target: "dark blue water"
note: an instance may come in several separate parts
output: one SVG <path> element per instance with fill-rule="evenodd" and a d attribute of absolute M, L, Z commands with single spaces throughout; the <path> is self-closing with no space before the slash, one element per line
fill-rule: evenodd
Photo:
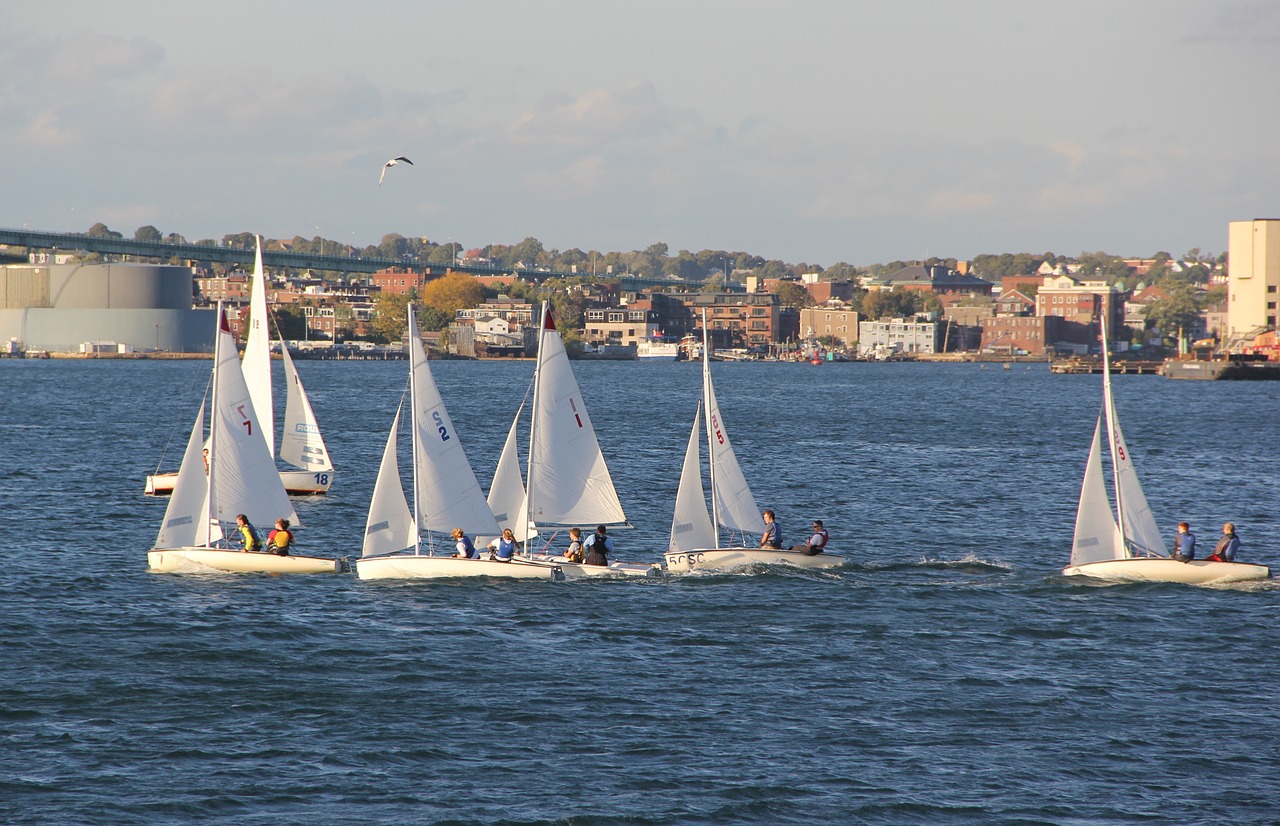
<path fill-rule="evenodd" d="M 118 824 L 617 823 L 1122 824 L 1280 822 L 1280 685 L 1275 628 L 1280 592 L 1271 582 L 1214 589 L 1167 585 L 1102 586 L 1058 575 L 1068 553 L 1078 487 L 1099 398 L 1099 377 L 1050 375 L 1044 366 L 981 370 L 977 365 L 715 365 L 722 409 L 760 506 L 774 508 L 790 541 L 816 516 L 857 563 L 842 572 L 693 575 L 660 582 L 368 583 L 353 577 L 180 576 L 147 574 L 145 559 L 165 506 L 140 494 L 162 453 L 176 463 L 207 376 L 207 363 L 0 362 L 0 520 L 6 539 L 0 581 L 0 822 Z M 1118 376 L 1118 406 L 1157 518 L 1170 530 L 1184 518 L 1209 542 L 1224 519 L 1237 522 L 1249 558 L 1279 566 L 1277 383 L 1181 383 L 1154 377 Z M 617 536 L 623 557 L 654 560 L 666 543 L 675 485 L 699 386 L 695 365 L 578 363 L 575 367 L 634 531 Z M 303 550 L 356 556 L 378 457 L 404 381 L 405 363 L 301 363 L 339 475 L 328 499 L 299 502 Z M 485 486 L 532 365 L 446 362 L 434 368 L 456 424 Z"/>

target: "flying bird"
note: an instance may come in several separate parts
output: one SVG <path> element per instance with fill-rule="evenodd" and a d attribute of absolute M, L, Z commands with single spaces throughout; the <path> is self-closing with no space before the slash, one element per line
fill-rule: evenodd
<path fill-rule="evenodd" d="M 387 169 L 401 162 L 413 165 L 412 161 L 406 157 L 400 156 L 386 162 L 382 168 L 379 180 L 379 187 L 382 183 Z"/>

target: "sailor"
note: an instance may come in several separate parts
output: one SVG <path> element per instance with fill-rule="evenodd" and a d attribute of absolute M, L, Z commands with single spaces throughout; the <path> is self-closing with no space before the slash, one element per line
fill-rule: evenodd
<path fill-rule="evenodd" d="M 583 544 L 581 540 L 581 532 L 579 528 L 574 527 L 569 530 L 570 544 L 563 554 L 565 561 L 577 563 L 582 563 L 584 559 L 584 551 Z"/>
<path fill-rule="evenodd" d="M 825 546 L 829 540 L 829 534 L 825 529 L 821 520 L 814 520 L 813 525 L 813 533 L 805 544 L 793 546 L 790 550 L 799 551 L 807 555 L 817 555 L 822 553 Z"/>
<path fill-rule="evenodd" d="M 293 536 L 289 528 L 291 522 L 287 519 L 281 518 L 276 520 L 274 529 L 268 533 L 268 550 L 278 555 L 287 556 L 293 544 Z"/>
<path fill-rule="evenodd" d="M 1178 527 L 1178 533 L 1175 539 L 1171 558 L 1178 561 L 1189 562 L 1195 558 L 1196 537 L 1191 531 L 1188 522 L 1179 522 Z"/>
<path fill-rule="evenodd" d="M 776 521 L 774 512 L 771 509 L 767 509 L 762 512 L 762 517 L 765 523 L 765 528 L 760 541 L 760 548 L 782 549 L 782 541 L 780 527 Z"/>
<path fill-rule="evenodd" d="M 257 552 L 262 550 L 262 544 L 260 538 L 254 529 L 250 524 L 246 514 L 240 514 L 236 516 L 237 526 L 237 530 L 239 534 L 243 552 Z"/>
<path fill-rule="evenodd" d="M 450 555 L 455 558 L 472 559 L 477 558 L 478 554 L 471 539 L 466 536 L 462 528 L 456 528 L 451 532 L 451 536 L 455 543 L 456 552 Z"/>
<path fill-rule="evenodd" d="M 1217 544 L 1212 555 L 1206 558 L 1210 561 L 1234 562 L 1241 543 L 1235 532 L 1233 523 L 1228 522 L 1223 525 L 1223 535 Z"/>
<path fill-rule="evenodd" d="M 584 548 L 586 555 L 583 563 L 589 565 L 608 566 L 608 557 L 613 551 L 612 541 L 607 535 L 606 525 L 598 525 L 595 534 L 586 541 Z"/>
<path fill-rule="evenodd" d="M 518 545 L 514 537 L 513 531 L 509 528 L 503 530 L 501 537 L 495 539 L 489 544 L 490 556 L 491 560 L 502 562 L 511 562 Z"/>

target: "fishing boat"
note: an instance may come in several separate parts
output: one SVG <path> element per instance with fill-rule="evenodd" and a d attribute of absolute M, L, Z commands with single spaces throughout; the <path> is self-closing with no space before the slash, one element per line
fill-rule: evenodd
<path fill-rule="evenodd" d="M 1097 419 L 1082 484 L 1069 563 L 1061 572 L 1068 576 L 1087 576 L 1099 579 L 1126 582 L 1166 582 L 1192 584 L 1225 583 L 1269 578 L 1270 572 L 1266 566 L 1240 562 L 1223 562 L 1202 560 L 1182 561 L 1169 557 L 1137 475 L 1132 454 L 1124 438 L 1114 404 L 1104 315 L 1102 326 L 1103 356 L 1103 403 Z M 1102 433 L 1106 428 L 1112 472 L 1114 511 L 1108 494 L 1102 460 Z"/>
<path fill-rule="evenodd" d="M 788 564 L 805 568 L 834 568 L 845 564 L 844 556 L 827 552 L 811 555 L 791 550 L 748 547 L 744 543 L 762 528 L 761 514 L 738 462 L 721 416 L 711 377 L 706 315 L 704 310 L 702 351 L 703 365 L 702 395 L 688 442 L 677 493 L 668 551 L 663 554 L 669 572 L 686 572 L 698 569 L 724 569 L 761 564 Z M 708 457 L 712 507 L 709 512 L 704 492 L 700 453 L 700 425 L 704 417 L 707 430 Z M 730 533 L 730 545 L 721 545 L 722 531 Z M 732 544 L 735 535 L 740 545 Z"/>
<path fill-rule="evenodd" d="M 451 556 L 453 545 L 447 538 L 453 529 L 460 528 L 470 537 L 497 536 L 501 531 L 484 497 L 433 378 L 417 325 L 412 303 L 409 307 L 409 424 L 412 448 L 412 507 L 405 496 L 398 461 L 397 443 L 403 400 L 397 410 L 382 457 L 368 513 L 361 557 L 355 564 L 360 579 L 430 579 L 479 576 L 544 580 L 563 579 L 563 573 L 557 565 L 517 558 L 507 563 L 485 558 L 466 559 Z M 427 532 L 427 546 L 424 553 L 422 532 Z"/>
<path fill-rule="evenodd" d="M 558 564 L 569 579 L 603 576 L 661 576 L 659 563 L 612 561 L 606 566 L 570 562 L 561 555 L 533 550 L 540 541 L 544 548 L 560 536 L 570 528 L 579 527 L 587 537 L 599 526 L 631 528 L 626 518 L 549 306 L 544 303 L 542 309 L 532 394 L 527 461 L 527 488 L 520 476 L 516 431 L 525 407 L 522 403 L 511 426 L 490 489 L 488 503 L 501 528 L 510 528 L 533 560 Z"/>
<path fill-rule="evenodd" d="M 308 397 L 286 345 L 279 341 L 286 384 L 286 401 L 284 425 L 279 444 L 279 456 L 291 468 L 278 470 L 282 484 L 290 495 L 316 495 L 328 493 L 334 478 L 334 470 Z M 261 241 L 259 236 L 251 285 L 247 340 L 241 366 L 270 452 L 275 457 L 275 426 L 268 313 Z M 149 495 L 170 495 L 177 478 L 177 473 L 148 475 L 144 492 Z"/>
<path fill-rule="evenodd" d="M 238 514 L 245 514 L 251 524 L 268 525 L 282 517 L 297 525 L 297 517 L 273 465 L 240 365 L 235 340 L 219 303 L 211 384 L 209 434 L 205 440 L 203 399 L 190 435 L 154 548 L 148 552 L 149 568 L 161 572 L 333 573 L 342 569 L 341 560 L 301 555 L 249 552 L 229 547 L 223 525 L 234 525 Z"/>

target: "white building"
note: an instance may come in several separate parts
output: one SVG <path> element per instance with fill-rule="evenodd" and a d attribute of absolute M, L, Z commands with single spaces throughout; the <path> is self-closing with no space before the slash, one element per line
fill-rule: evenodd
<path fill-rule="evenodd" d="M 1228 270 L 1228 337 L 1248 335 L 1263 328 L 1275 328 L 1277 324 L 1277 292 L 1280 285 L 1280 219 L 1257 219 L 1249 221 L 1234 221 L 1229 223 Z"/>
<path fill-rule="evenodd" d="M 941 347 L 941 325 L 927 316 L 918 316 L 912 319 L 892 318 L 870 321 L 863 321 L 858 324 L 858 342 L 859 354 L 865 357 L 884 353 L 893 354 L 931 354 L 939 352 Z"/>

